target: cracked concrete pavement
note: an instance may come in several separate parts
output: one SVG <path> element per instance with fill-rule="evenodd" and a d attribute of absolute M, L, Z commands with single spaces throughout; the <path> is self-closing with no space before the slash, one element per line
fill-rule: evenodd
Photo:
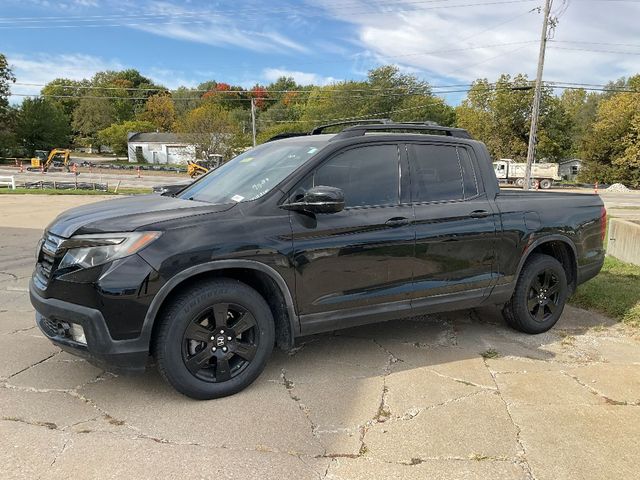
<path fill-rule="evenodd" d="M 306 338 L 289 354 L 276 351 L 262 376 L 248 389 L 232 397 L 205 402 L 190 401 L 164 384 L 153 368 L 143 375 L 128 377 L 109 374 L 52 346 L 35 327 L 27 292 L 35 246 L 46 223 L 60 207 L 50 204 L 48 218 L 42 201 L 38 216 L 20 216 L 20 223 L 3 209 L 0 221 L 0 447 L 2 478 L 177 478 L 369 479 L 373 478 L 502 479 L 600 479 L 637 478 L 640 465 L 640 339 L 638 333 L 601 316 L 569 306 L 555 330 L 533 337 L 508 330 L 495 309 L 489 308 L 387 322 Z"/>

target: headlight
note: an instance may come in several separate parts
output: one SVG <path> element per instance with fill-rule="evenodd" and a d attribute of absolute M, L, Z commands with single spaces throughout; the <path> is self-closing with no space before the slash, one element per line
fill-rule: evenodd
<path fill-rule="evenodd" d="M 73 267 L 80 268 L 89 268 L 134 254 L 158 238 L 162 232 L 132 232 L 130 233 L 121 233 L 89 235 L 78 235 L 64 241 L 60 247 L 67 250 L 57 269 Z"/>

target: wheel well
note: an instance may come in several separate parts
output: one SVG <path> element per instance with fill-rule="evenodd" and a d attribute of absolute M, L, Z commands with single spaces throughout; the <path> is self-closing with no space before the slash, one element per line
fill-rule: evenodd
<path fill-rule="evenodd" d="M 529 254 L 528 258 L 533 254 L 538 253 L 548 255 L 558 260 L 563 265 L 567 278 L 567 284 L 571 292 L 575 291 L 577 276 L 577 266 L 575 253 L 569 244 L 565 242 L 557 240 L 546 242 L 535 247 Z"/>
<path fill-rule="evenodd" d="M 294 333 L 291 328 L 291 320 L 284 295 L 274 280 L 267 274 L 257 270 L 242 268 L 228 268 L 200 273 L 186 279 L 175 286 L 163 301 L 154 319 L 151 337 L 151 353 L 153 354 L 159 323 L 157 319 L 162 315 L 164 310 L 174 297 L 197 283 L 214 278 L 229 278 L 238 280 L 248 285 L 260 293 L 270 307 L 275 323 L 276 346 L 284 350 L 290 350 L 293 346 Z"/>

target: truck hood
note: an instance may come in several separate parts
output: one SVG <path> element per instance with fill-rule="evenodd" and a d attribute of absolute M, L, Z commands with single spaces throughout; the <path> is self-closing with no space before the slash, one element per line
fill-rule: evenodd
<path fill-rule="evenodd" d="M 59 215 L 53 222 L 49 224 L 46 230 L 55 235 L 67 238 L 76 234 L 103 233 L 133 231 L 150 224 L 197 215 L 227 211 L 235 204 L 213 204 L 156 195 L 144 195 L 103 201 L 70 209 Z"/>

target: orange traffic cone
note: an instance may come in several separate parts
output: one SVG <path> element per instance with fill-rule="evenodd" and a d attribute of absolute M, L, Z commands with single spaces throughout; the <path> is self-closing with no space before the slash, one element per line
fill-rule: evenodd
<path fill-rule="evenodd" d="M 141 173 L 139 165 L 137 168 L 137 178 L 141 178 Z"/>
<path fill-rule="evenodd" d="M 24 169 L 23 164 L 21 161 L 19 164 L 19 173 L 24 173 Z"/>

